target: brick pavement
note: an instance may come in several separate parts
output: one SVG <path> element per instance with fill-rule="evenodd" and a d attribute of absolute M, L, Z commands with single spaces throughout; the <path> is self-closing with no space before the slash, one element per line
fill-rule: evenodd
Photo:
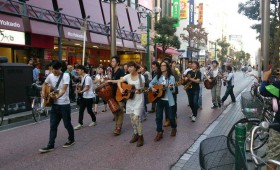
<path fill-rule="evenodd" d="M 199 146 L 201 142 L 202 141 L 208 137 L 210 137 L 222 135 L 227 135 L 234 123 L 243 117 L 243 115 L 241 111 L 240 98 L 240 94 L 237 98 L 236 96 L 237 102 L 233 103 L 228 106 L 222 113 L 207 129 L 195 142 L 182 156 L 171 168 L 171 170 L 201 170 L 199 163 Z"/>

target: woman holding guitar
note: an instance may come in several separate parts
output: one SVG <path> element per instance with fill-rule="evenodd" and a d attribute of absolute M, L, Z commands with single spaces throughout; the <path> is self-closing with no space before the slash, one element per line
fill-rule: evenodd
<path fill-rule="evenodd" d="M 168 62 L 164 61 L 160 64 L 160 69 L 157 76 L 153 78 L 153 80 L 149 83 L 149 87 L 151 88 L 153 92 L 157 92 L 158 90 L 153 87 L 153 86 L 157 84 L 161 84 L 164 85 L 164 89 L 166 89 L 164 94 L 161 98 L 157 100 L 156 114 L 157 134 L 154 140 L 156 142 L 162 139 L 163 137 L 163 128 L 162 130 L 163 122 L 163 111 L 165 108 L 165 112 L 168 116 L 172 127 L 171 136 L 176 136 L 177 128 L 176 130 L 177 126 L 175 119 L 175 110 L 174 112 L 175 103 L 173 95 L 175 92 L 174 83 L 175 85 L 175 79 L 171 72 L 171 68 Z"/>
<path fill-rule="evenodd" d="M 106 70 L 104 66 L 100 66 L 97 70 L 98 74 L 95 77 L 94 84 L 98 83 L 97 84 L 99 85 L 105 82 L 105 80 L 108 80 L 108 76 L 105 74 L 105 70 Z M 97 114 L 97 112 L 99 100 L 100 97 L 97 94 L 96 97 L 94 104 L 94 113 Z M 102 112 L 106 112 L 107 110 L 107 103 L 104 99 L 103 102 L 103 107 Z"/>
<path fill-rule="evenodd" d="M 192 70 L 191 70 L 188 72 L 186 77 L 184 77 L 185 81 L 186 81 L 190 82 L 191 86 L 190 87 L 192 88 L 188 88 L 187 92 L 190 106 L 192 111 L 192 115 L 191 116 L 192 122 L 195 122 L 196 120 L 198 108 L 199 108 L 198 104 L 200 88 L 199 84 L 201 79 L 201 73 L 199 69 L 199 64 L 197 61 L 193 61 L 192 64 Z"/>
<path fill-rule="evenodd" d="M 139 91 L 144 87 L 145 81 L 144 76 L 140 74 L 138 74 L 137 69 L 138 71 L 139 67 L 135 62 L 128 62 L 127 65 L 129 73 L 123 77 L 122 76 L 118 82 L 118 89 L 119 87 L 121 94 L 125 93 L 126 92 L 122 89 L 121 84 L 122 82 L 126 82 L 130 85 L 136 86 L 135 87 L 136 91 L 134 97 L 127 100 L 126 105 L 126 113 L 131 115 L 130 116 L 130 117 L 134 133 L 131 140 L 130 139 L 130 143 L 134 143 L 137 142 L 137 147 L 143 146 L 144 142 L 144 140 L 142 132 L 142 128 L 141 115 L 144 111 L 144 106 L 145 102 L 144 99 L 144 95 Z"/>

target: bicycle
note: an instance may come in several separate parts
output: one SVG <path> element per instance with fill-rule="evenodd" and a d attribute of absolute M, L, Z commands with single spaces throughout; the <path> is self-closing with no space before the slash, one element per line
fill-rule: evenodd
<path fill-rule="evenodd" d="M 31 101 L 32 115 L 35 122 L 39 122 L 41 118 L 41 115 L 45 115 L 43 116 L 48 117 L 49 113 L 49 112 L 48 108 L 42 106 L 42 98 L 40 96 L 41 88 L 42 88 L 38 83 L 34 83 L 29 87 L 27 92 L 29 97 L 30 97 Z"/>
<path fill-rule="evenodd" d="M 242 112 L 245 116 L 245 118 L 243 118 L 238 121 L 233 125 L 228 134 L 228 139 L 227 144 L 230 151 L 234 156 L 235 152 L 229 148 L 234 148 L 235 144 L 235 126 L 240 123 L 245 124 L 247 136 L 246 141 L 246 152 L 250 152 L 249 146 L 250 140 L 251 138 L 250 133 L 253 128 L 261 123 L 261 121 L 266 121 L 271 123 L 273 120 L 275 112 L 273 109 L 272 98 L 270 97 L 263 97 L 258 90 L 259 84 L 255 82 L 252 86 L 250 91 L 244 92 L 241 95 L 241 102 Z M 255 141 L 254 150 L 257 150 L 261 148 L 267 143 L 268 139 L 268 133 L 266 134 L 261 134 L 263 135 L 257 134 L 253 137 Z M 261 156 L 264 158 L 265 154 Z"/>

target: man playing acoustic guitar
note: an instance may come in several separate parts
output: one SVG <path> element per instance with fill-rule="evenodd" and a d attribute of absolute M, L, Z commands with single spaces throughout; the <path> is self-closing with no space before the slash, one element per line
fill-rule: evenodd
<path fill-rule="evenodd" d="M 71 112 L 69 94 L 69 89 L 70 77 L 68 73 L 62 73 L 61 69 L 62 67 L 62 63 L 58 61 L 53 61 L 52 64 L 53 70 L 51 74 L 49 74 L 44 83 L 42 87 L 42 90 L 41 95 L 44 99 L 49 96 L 55 102 L 51 104 L 50 121 L 50 132 L 48 145 L 45 147 L 38 150 L 42 153 L 45 153 L 54 150 L 55 140 L 55 139 L 57 135 L 57 127 L 58 127 L 61 120 L 62 118 L 65 127 L 67 130 L 69 135 L 68 140 L 63 146 L 65 148 L 72 146 L 75 142 L 74 137 L 74 131 L 73 127 L 71 123 Z M 58 95 L 54 93 L 46 94 L 46 90 L 47 86 L 50 86 L 55 91 L 59 91 Z"/>

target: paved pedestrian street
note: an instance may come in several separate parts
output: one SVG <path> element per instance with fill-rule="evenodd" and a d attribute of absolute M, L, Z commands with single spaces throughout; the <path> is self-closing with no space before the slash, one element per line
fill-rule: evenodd
<path fill-rule="evenodd" d="M 89 115 L 86 112 L 84 120 L 84 126 L 81 130 L 75 131 L 75 136 L 76 144 L 71 147 L 67 148 L 62 147 L 67 140 L 67 132 L 63 126 L 63 122 L 60 123 L 54 151 L 44 154 L 40 154 L 38 149 L 47 145 L 49 134 L 49 119 L 43 121 L 39 123 L 34 123 L 7 129 L 0 131 L 0 152 L 0 169 L 10 170 L 23 169 L 72 169 L 116 170 L 166 170 L 172 168 L 180 158 L 219 116 L 230 102 L 230 98 L 227 99 L 222 109 L 212 109 L 211 94 L 210 90 L 203 88 L 203 109 L 199 111 L 197 121 L 193 123 L 189 117 L 191 113 L 188 103 L 186 94 L 182 86 L 179 87 L 178 104 L 178 116 L 177 120 L 178 126 L 178 132 L 176 137 L 170 137 L 171 127 L 164 128 L 164 133 L 163 140 L 156 142 L 153 141 L 156 133 L 155 113 L 149 114 L 147 119 L 143 124 L 143 133 L 145 142 L 143 147 L 136 147 L 136 144 L 129 143 L 133 132 L 128 114 L 125 118 L 121 136 L 113 136 L 114 123 L 112 113 L 109 111 L 102 113 L 100 108 L 97 117 L 97 125 L 93 127 L 86 126 L 90 123 Z M 236 96 L 250 85 L 253 79 L 238 72 L 235 75 L 235 83 L 234 92 Z M 77 125 L 78 116 L 78 112 L 72 112 L 72 122 L 73 126 Z M 184 164 L 183 169 L 193 169 L 191 168 Z M 222 96 L 226 87 L 222 87 Z M 229 125 L 225 122 L 222 126 L 226 127 Z M 147 109 L 150 109 L 150 104 Z"/>

